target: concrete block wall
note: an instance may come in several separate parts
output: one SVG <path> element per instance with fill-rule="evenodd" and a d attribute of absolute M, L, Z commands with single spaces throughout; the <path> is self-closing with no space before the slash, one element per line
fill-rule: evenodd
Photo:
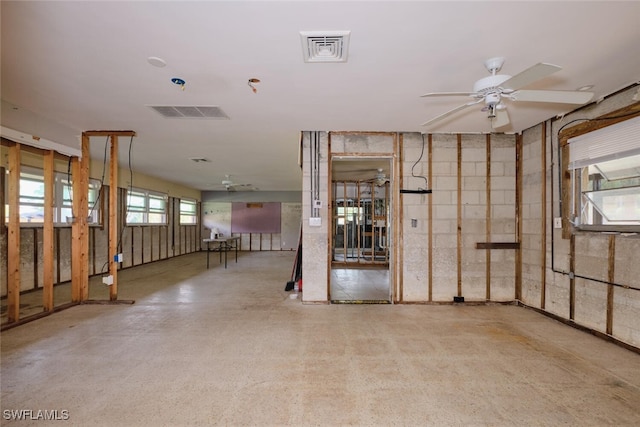
<path fill-rule="evenodd" d="M 637 102 L 634 98 L 638 88 L 632 87 L 557 120 L 544 123 L 526 130 L 522 133 L 523 147 L 523 177 L 522 302 L 636 347 L 640 347 L 640 291 L 630 288 L 640 288 L 640 266 L 635 255 L 640 253 L 640 239 L 639 235 L 608 234 L 600 232 L 573 231 L 574 249 L 572 254 L 570 239 L 562 239 L 562 230 L 553 228 L 553 218 L 561 216 L 559 206 L 561 198 L 558 165 L 558 132 L 561 127 L 573 120 L 595 118 Z M 608 285 L 609 277 L 609 265 L 613 261 L 614 286 Z M 612 238 L 615 249 L 614 260 L 609 259 L 609 243 Z M 611 320 L 611 330 L 607 331 L 607 319 Z M 546 229 L 542 229 L 543 218 L 546 222 Z M 572 284 L 571 273 L 576 276 Z M 543 143 L 546 155 L 543 159 Z M 547 196 L 543 204 L 543 192 Z"/>
<path fill-rule="evenodd" d="M 399 187 L 393 190 L 392 203 L 401 203 L 401 217 L 394 220 L 392 226 L 399 230 L 397 242 L 391 242 L 390 272 L 394 278 L 394 302 L 450 302 L 458 293 L 458 284 L 462 285 L 460 294 L 470 301 L 510 301 L 514 299 L 516 261 L 515 249 L 493 250 L 476 249 L 476 242 L 505 242 L 512 243 L 516 241 L 515 212 L 515 135 L 462 135 L 459 147 L 457 135 L 432 135 L 430 165 L 426 147 L 422 149 L 422 135 L 417 133 L 388 134 L 355 132 L 351 134 L 340 132 L 331 135 L 331 151 L 333 155 L 368 154 L 392 157 L 398 161 L 395 179 L 401 181 L 403 188 L 410 189 L 429 187 L 433 191 L 431 195 L 399 194 Z M 323 211 L 323 227 L 308 227 L 310 197 L 305 196 L 310 189 L 309 178 L 309 158 L 305 156 L 303 170 L 303 256 L 304 290 L 303 301 L 326 302 L 329 270 L 328 229 L 324 226 L 330 223 L 330 210 Z M 324 167 L 329 162 L 322 154 L 321 197 L 328 197 L 324 189 L 328 182 Z M 425 184 L 425 180 L 411 175 L 428 176 L 431 168 L 432 182 Z M 490 151 L 491 175 L 487 177 L 487 151 Z M 460 247 L 458 240 L 458 220 L 461 228 Z M 458 217 L 458 193 L 460 197 L 460 217 Z M 428 262 L 430 251 L 433 259 L 431 267 Z M 329 207 L 329 200 L 323 199 L 323 204 Z M 416 227 L 412 227 L 411 219 L 416 219 Z M 429 218 L 429 201 L 433 212 Z M 458 165 L 458 149 L 462 160 Z M 394 138 L 401 142 L 394 147 Z M 309 150 L 306 144 L 304 150 L 306 156 Z M 429 223 L 433 232 L 429 237 Z"/>
<path fill-rule="evenodd" d="M 401 232 L 402 262 L 402 293 L 397 300 L 404 302 L 420 302 L 429 300 L 428 278 L 430 273 L 428 260 L 429 254 L 429 217 L 428 202 L 430 195 L 426 194 L 402 194 L 399 198 L 402 204 Z M 401 168 L 402 172 L 402 189 L 428 189 L 432 185 L 423 179 L 412 176 L 429 177 L 428 156 L 428 142 L 419 133 L 402 134 Z M 412 227 L 412 219 L 416 219 L 416 228 Z"/>
<path fill-rule="evenodd" d="M 328 245 L 328 234 L 331 221 L 330 214 L 330 204 L 328 198 L 328 161 L 329 157 L 328 136 L 327 132 L 317 132 L 318 144 L 318 153 L 320 160 L 319 178 L 317 184 L 319 188 L 319 199 L 324 207 L 318 212 L 322 222 L 320 226 L 309 226 L 309 219 L 312 215 L 312 201 L 314 197 L 311 186 L 312 178 L 312 160 L 310 150 L 312 137 L 311 132 L 303 132 L 302 148 L 303 156 L 302 215 L 302 234 L 303 256 L 302 260 L 303 286 L 302 301 L 306 303 L 320 303 L 328 301 L 328 271 L 330 263 Z"/>

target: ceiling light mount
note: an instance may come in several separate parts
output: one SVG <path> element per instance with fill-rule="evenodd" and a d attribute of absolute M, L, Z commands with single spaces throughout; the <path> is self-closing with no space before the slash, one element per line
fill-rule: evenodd
<path fill-rule="evenodd" d="M 252 78 L 248 79 L 248 86 L 252 89 L 253 93 L 257 93 L 257 88 L 255 85 L 259 84 L 261 82 L 260 79 L 255 78 Z"/>
<path fill-rule="evenodd" d="M 175 77 L 171 79 L 171 81 L 173 84 L 181 86 L 181 88 L 184 92 L 186 81 L 180 78 L 176 77 Z"/>

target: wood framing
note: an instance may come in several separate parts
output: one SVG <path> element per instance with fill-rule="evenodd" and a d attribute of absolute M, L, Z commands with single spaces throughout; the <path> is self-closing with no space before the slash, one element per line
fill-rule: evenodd
<path fill-rule="evenodd" d="M 486 219 L 485 238 L 486 242 L 491 242 L 491 217 L 492 219 L 491 210 L 491 135 L 487 133 L 486 138 L 486 197 L 485 215 Z M 485 284 L 485 297 L 487 301 L 491 300 L 491 247 L 486 247 L 485 256 L 485 269 L 486 273 Z"/>
<path fill-rule="evenodd" d="M 108 210 L 109 214 L 108 231 L 109 235 L 108 240 L 108 253 L 109 275 L 112 276 L 113 282 L 109 289 L 109 300 L 117 300 L 118 282 L 117 274 L 118 272 L 118 266 L 114 258 L 118 252 L 118 233 L 119 229 L 118 214 L 118 144 L 118 137 L 115 135 L 110 135 L 110 142 L 109 180 L 109 199 Z M 123 217 L 123 221 L 127 220 Z"/>
<path fill-rule="evenodd" d="M 14 144 L 9 147 L 8 165 L 9 169 L 8 187 L 8 205 L 14 208 L 9 210 L 7 260 L 7 309 L 8 323 L 18 322 L 19 318 L 20 288 L 21 284 L 20 267 L 20 222 L 19 209 L 15 208 L 19 206 L 21 144 Z"/>
<path fill-rule="evenodd" d="M 433 197 L 429 197 L 427 209 L 428 209 L 428 302 L 432 302 L 433 298 Z M 428 154 L 428 179 L 429 187 L 433 188 L 433 139 L 432 134 L 428 134 L 427 148 Z"/>
<path fill-rule="evenodd" d="M 399 224 L 394 224 L 394 229 L 402 226 L 404 215 L 404 201 L 403 194 L 399 192 L 399 188 L 403 188 L 403 179 L 404 139 L 401 133 L 397 141 L 398 149 L 394 150 L 398 155 L 398 171 L 396 175 L 398 180 L 398 191 L 394 191 L 394 194 L 398 195 L 398 202 L 393 204 L 398 206 L 398 215 L 394 217 Z M 404 232 L 398 234 L 396 242 L 398 260 L 401 262 L 395 264 L 398 271 L 398 293 L 396 300 L 400 303 L 402 303 L 404 298 L 404 261 L 403 263 L 404 253 L 403 249 L 404 245 L 404 239 L 403 241 Z M 394 141 L 394 148 L 396 145 L 396 141 Z"/>
<path fill-rule="evenodd" d="M 73 178 L 72 187 L 72 210 L 73 214 L 72 223 L 72 233 L 71 294 L 72 302 L 81 302 L 88 299 L 88 224 L 87 220 L 88 212 L 88 172 L 90 160 L 89 155 L 89 137 L 83 134 L 81 144 L 82 158 L 72 157 L 72 174 Z"/>
<path fill-rule="evenodd" d="M 520 248 L 520 242 L 476 242 L 476 249 L 495 250 L 518 249 Z"/>
<path fill-rule="evenodd" d="M 54 151 L 49 151 L 44 153 L 43 164 L 44 186 L 45 187 L 44 202 L 43 245 L 43 310 L 50 313 L 54 307 L 53 289 L 54 281 L 54 216 L 54 188 L 55 184 L 54 177 Z"/>
<path fill-rule="evenodd" d="M 575 234 L 571 234 L 570 238 L 569 251 L 569 303 L 569 319 L 574 321 L 575 317 L 575 257 Z"/>
<path fill-rule="evenodd" d="M 522 135 L 518 134 L 516 137 L 516 163 L 515 208 L 515 221 L 516 241 L 519 245 L 516 250 L 515 263 L 515 299 L 520 301 L 522 298 L 522 251 L 520 246 L 522 241 L 522 209 L 523 167 L 522 160 L 523 148 Z"/>
<path fill-rule="evenodd" d="M 540 306 L 544 310 L 546 303 L 546 268 L 547 246 L 547 162 L 547 154 L 546 137 L 547 129 L 546 122 L 543 122 L 541 126 L 541 141 L 540 139 L 541 148 L 541 222 L 540 226 L 541 230 L 540 271 L 540 281 L 541 285 Z"/>
<path fill-rule="evenodd" d="M 462 135 L 457 133 L 457 228 L 457 296 L 462 296 Z"/>
<path fill-rule="evenodd" d="M 606 332 L 608 335 L 612 335 L 613 323 L 614 294 L 615 272 L 615 245 L 616 237 L 610 234 L 608 244 L 608 275 L 607 294 L 606 317 Z"/>

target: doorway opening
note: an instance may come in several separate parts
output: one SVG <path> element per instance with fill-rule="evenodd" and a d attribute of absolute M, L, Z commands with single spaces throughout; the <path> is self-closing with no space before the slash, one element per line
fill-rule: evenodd
<path fill-rule="evenodd" d="M 333 159 L 332 164 L 331 205 L 332 209 L 331 238 L 331 275 L 330 294 L 332 303 L 391 303 L 391 284 L 389 271 L 390 251 L 391 204 L 390 179 L 391 160 L 387 158 L 358 157 Z"/>

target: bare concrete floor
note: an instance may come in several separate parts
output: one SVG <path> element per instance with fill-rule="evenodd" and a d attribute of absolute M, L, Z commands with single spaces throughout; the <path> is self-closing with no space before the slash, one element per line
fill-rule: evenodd
<path fill-rule="evenodd" d="M 122 297 L 136 299 L 133 305 L 80 305 L 2 333 L 1 388 L 2 425 L 49 425 L 44 421 L 8 421 L 6 410 L 50 410 L 68 411 L 69 420 L 51 424 L 82 426 L 296 425 L 460 425 L 636 426 L 640 424 L 640 355 L 564 325 L 528 309 L 513 306 L 333 305 L 303 305 L 283 290 L 293 264 L 293 252 L 242 253 L 237 264 L 205 270 L 205 255 L 200 253 L 126 270 L 119 275 Z"/>

